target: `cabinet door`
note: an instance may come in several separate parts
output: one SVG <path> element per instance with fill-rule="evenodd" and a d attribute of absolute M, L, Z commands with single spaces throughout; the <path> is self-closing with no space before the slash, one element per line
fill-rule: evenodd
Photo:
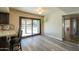
<path fill-rule="evenodd" d="M 0 14 L 0 24 L 2 24 L 2 14 Z"/>
<path fill-rule="evenodd" d="M 9 14 L 5 13 L 1 13 L 3 14 L 0 14 L 0 24 L 9 24 Z"/>
<path fill-rule="evenodd" d="M 3 17 L 2 22 L 4 24 L 9 24 L 9 18 L 8 14 L 5 14 L 1 17 Z"/>

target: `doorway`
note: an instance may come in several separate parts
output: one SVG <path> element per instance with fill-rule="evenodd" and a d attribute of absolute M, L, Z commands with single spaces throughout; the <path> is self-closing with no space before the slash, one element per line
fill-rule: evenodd
<path fill-rule="evenodd" d="M 69 41 L 70 39 L 70 29 L 71 31 L 70 24 L 70 20 L 65 20 L 65 26 L 64 24 L 65 28 L 64 26 L 65 30 L 64 28 L 65 33 L 64 36 L 65 36 L 65 40 Z"/>
<path fill-rule="evenodd" d="M 20 18 L 20 28 L 22 32 L 22 37 L 27 37 L 37 35 L 41 34 L 41 20 L 39 19 L 33 18 L 21 17 Z"/>
<path fill-rule="evenodd" d="M 63 36 L 64 34 L 63 40 L 66 41 L 72 42 L 78 44 L 79 44 L 79 19 L 77 15 L 65 15 L 63 18 L 64 22 L 63 20 L 64 27 L 63 25 L 63 34 L 64 32 Z"/>

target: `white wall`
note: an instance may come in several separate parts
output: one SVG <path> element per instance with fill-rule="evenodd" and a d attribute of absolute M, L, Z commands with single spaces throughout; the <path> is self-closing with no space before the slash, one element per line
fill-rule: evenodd
<path fill-rule="evenodd" d="M 45 22 L 44 23 L 44 31 L 45 35 L 47 35 L 51 37 L 56 38 L 60 40 L 62 40 L 62 16 L 66 14 L 61 10 L 58 8 L 53 7 L 51 10 L 51 13 L 50 11 L 48 15 L 47 15 L 45 20 L 47 21 Z"/>

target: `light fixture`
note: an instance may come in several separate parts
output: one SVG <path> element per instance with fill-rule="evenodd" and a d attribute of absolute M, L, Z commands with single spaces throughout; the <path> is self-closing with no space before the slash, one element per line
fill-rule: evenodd
<path fill-rule="evenodd" d="M 43 14 L 45 12 L 45 8 L 41 7 L 34 9 L 34 12 L 38 14 Z"/>
<path fill-rule="evenodd" d="M 43 8 L 38 8 L 36 11 L 39 13 L 37 14 L 42 14 L 44 12 Z"/>

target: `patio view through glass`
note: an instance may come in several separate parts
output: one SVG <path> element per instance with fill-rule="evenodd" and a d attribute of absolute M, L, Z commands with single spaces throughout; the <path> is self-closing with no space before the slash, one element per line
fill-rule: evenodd
<path fill-rule="evenodd" d="M 28 19 L 22 18 L 21 21 L 21 27 L 22 33 L 22 37 L 25 37 L 35 35 L 40 33 L 40 20 L 34 19 Z"/>

